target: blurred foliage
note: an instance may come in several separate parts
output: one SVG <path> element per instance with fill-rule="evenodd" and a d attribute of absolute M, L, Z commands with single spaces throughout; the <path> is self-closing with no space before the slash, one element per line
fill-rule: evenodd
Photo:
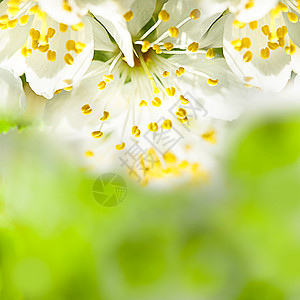
<path fill-rule="evenodd" d="M 212 189 L 189 186 L 160 190 L 143 189 L 126 179 L 129 185 L 126 200 L 115 208 L 103 208 L 92 198 L 92 187 L 96 178 L 78 171 L 66 153 L 58 151 L 44 135 L 28 130 L 23 132 L 13 131 L 0 135 L 0 299 L 57 300 L 73 299 L 84 300 L 190 299 L 235 300 L 268 300 L 299 299 L 300 293 L 300 161 L 300 115 L 259 120 L 242 131 L 230 149 L 228 157 L 224 163 L 225 175 L 224 183 Z"/>

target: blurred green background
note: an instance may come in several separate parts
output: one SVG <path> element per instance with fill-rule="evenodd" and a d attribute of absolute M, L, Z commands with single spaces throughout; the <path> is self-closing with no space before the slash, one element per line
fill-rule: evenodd
<path fill-rule="evenodd" d="M 163 299 L 248 300 L 257 299 L 262 300 L 300 299 L 300 113 L 256 120 L 238 133 L 229 148 L 224 163 L 224 182 L 213 189 L 189 186 L 178 188 L 173 187 L 167 191 L 144 189 L 129 181 L 127 197 L 121 205 L 113 208 L 102 207 L 93 198 L 91 191 L 95 178 L 89 178 L 73 166 L 63 154 L 56 150 L 44 135 L 28 129 L 21 132 L 13 129 L 0 137 L 0 299 L 57 300 L 95 300 L 99 299 L 112 300 Z"/>

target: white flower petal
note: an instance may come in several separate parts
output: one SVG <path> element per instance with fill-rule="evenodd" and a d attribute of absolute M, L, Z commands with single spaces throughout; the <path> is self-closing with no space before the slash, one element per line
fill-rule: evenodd
<path fill-rule="evenodd" d="M 11 72 L 5 69 L 0 68 L 0 88 L 1 92 L 0 103 L 0 116 L 10 116 L 15 118 L 20 116 L 24 112 L 26 105 L 26 98 L 22 87 L 22 83 L 19 77 L 18 77 Z"/>
<path fill-rule="evenodd" d="M 268 37 L 263 34 L 261 30 L 262 26 L 267 25 L 271 28 L 270 21 L 271 17 L 268 14 L 267 16 L 259 20 L 257 29 L 251 30 L 248 25 L 241 29 L 235 28 L 233 25 L 234 16 L 229 17 L 225 25 L 224 36 L 224 55 L 229 66 L 240 78 L 244 83 L 258 87 L 266 91 L 277 92 L 281 90 L 286 86 L 291 74 L 290 56 L 286 54 L 284 48 L 278 47 L 278 50 L 270 50 L 270 57 L 266 59 L 261 58 L 261 49 L 268 47 Z M 235 50 L 231 42 L 238 40 L 242 40 L 242 38 L 249 38 L 251 42 L 250 48 L 244 48 L 240 51 Z M 282 18 L 275 19 L 277 29 L 280 26 L 284 26 L 284 22 Z M 245 62 L 248 56 L 249 61 Z M 286 39 L 286 43 L 290 42 Z"/>
<path fill-rule="evenodd" d="M 47 53 L 43 53 L 37 50 L 34 50 L 31 56 L 27 60 L 26 78 L 34 92 L 47 98 L 52 98 L 55 91 L 59 89 L 71 86 L 82 77 L 90 65 L 94 54 L 94 46 L 91 26 L 88 17 L 83 18 L 84 28 L 79 31 L 75 31 L 70 28 L 64 33 L 59 31 L 59 26 L 56 22 L 49 18 L 47 23 L 49 27 L 51 27 L 56 30 L 56 34 L 54 36 L 49 42 L 50 50 L 56 52 L 56 61 L 49 61 L 47 58 Z M 77 54 L 73 51 L 67 51 L 66 44 L 69 40 L 82 43 L 85 45 L 81 53 Z M 69 56 L 69 63 L 66 63 L 66 55 Z"/>

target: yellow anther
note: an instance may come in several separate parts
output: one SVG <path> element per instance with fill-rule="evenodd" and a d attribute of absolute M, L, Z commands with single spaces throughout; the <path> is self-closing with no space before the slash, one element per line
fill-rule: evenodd
<path fill-rule="evenodd" d="M 107 120 L 109 117 L 109 112 L 108 111 L 104 111 L 103 113 L 103 117 L 100 118 L 100 121 L 104 121 L 103 122 Z"/>
<path fill-rule="evenodd" d="M 7 24 L 8 28 L 13 29 L 11 28 L 15 28 L 18 23 L 18 20 L 16 19 L 14 19 L 7 22 Z"/>
<path fill-rule="evenodd" d="M 73 90 L 73 86 L 67 86 L 69 87 L 65 87 L 64 90 L 68 92 L 72 91 Z"/>
<path fill-rule="evenodd" d="M 278 7 L 281 11 L 286 13 L 287 12 L 289 11 L 289 8 L 284 4 L 280 2 L 279 4 L 278 2 Z"/>
<path fill-rule="evenodd" d="M 132 129 L 132 135 L 136 137 L 140 137 L 141 132 L 138 127 L 139 126 L 133 126 Z"/>
<path fill-rule="evenodd" d="M 157 107 L 161 106 L 162 102 L 160 98 L 156 97 L 155 96 L 153 102 L 152 100 L 152 105 L 156 107 Z"/>
<path fill-rule="evenodd" d="M 177 27 L 170 27 L 168 31 L 169 31 L 169 36 L 172 37 L 177 38 L 179 34 L 179 31 Z"/>
<path fill-rule="evenodd" d="M 131 10 L 127 12 L 123 15 L 123 16 L 126 22 L 130 22 L 133 18 L 133 16 L 134 16 L 132 11 Z"/>
<path fill-rule="evenodd" d="M 185 105 L 189 104 L 189 100 L 187 99 L 182 95 L 181 94 L 179 98 L 181 102 L 181 104 Z"/>
<path fill-rule="evenodd" d="M 244 28 L 246 24 L 237 20 L 234 20 L 233 22 L 233 26 L 240 29 Z"/>
<path fill-rule="evenodd" d="M 47 53 L 47 59 L 52 62 L 56 61 L 56 52 L 54 51 L 49 50 Z"/>
<path fill-rule="evenodd" d="M 7 12 L 8 14 L 12 16 L 16 16 L 20 11 L 19 8 L 15 7 L 12 7 L 8 9 Z"/>
<path fill-rule="evenodd" d="M 290 46 L 286 46 L 285 48 L 285 52 L 290 55 L 294 55 L 296 51 L 296 47 L 292 44 Z"/>
<path fill-rule="evenodd" d="M 66 47 L 67 51 L 75 51 L 75 41 L 73 40 L 68 40 L 66 43 Z"/>
<path fill-rule="evenodd" d="M 181 118 L 177 117 L 177 120 L 181 123 L 183 124 L 188 122 L 188 117 L 187 116 L 183 118 Z"/>
<path fill-rule="evenodd" d="M 67 53 L 64 57 L 64 59 L 65 63 L 69 65 L 73 65 L 74 63 L 74 59 L 71 54 Z"/>
<path fill-rule="evenodd" d="M 98 89 L 100 90 L 104 90 L 106 86 L 106 82 L 104 81 L 103 81 L 99 82 L 99 84 L 97 86 Z"/>
<path fill-rule="evenodd" d="M 242 47 L 245 48 L 249 49 L 251 46 L 251 41 L 248 37 L 244 37 L 243 39 L 242 37 Z"/>
<path fill-rule="evenodd" d="M 68 12 L 72 12 L 72 8 L 69 4 L 67 0 L 64 0 L 63 3 L 63 9 L 67 11 Z"/>
<path fill-rule="evenodd" d="M 219 80 L 218 79 L 212 80 L 214 79 L 208 79 L 208 84 L 212 86 L 216 86 L 219 82 Z"/>
<path fill-rule="evenodd" d="M 242 41 L 239 39 L 231 41 L 231 45 L 235 47 L 242 47 Z"/>
<path fill-rule="evenodd" d="M 215 56 L 215 50 L 212 48 L 211 48 L 207 50 L 206 54 L 206 58 L 209 59 L 213 59 Z"/>
<path fill-rule="evenodd" d="M 85 153 L 85 157 L 86 156 L 89 158 L 94 156 L 94 153 L 91 151 L 86 151 Z"/>
<path fill-rule="evenodd" d="M 49 49 L 50 45 L 49 47 L 49 44 L 45 44 L 47 45 L 40 45 L 38 48 L 39 51 L 43 53 L 46 53 Z"/>
<path fill-rule="evenodd" d="M 148 129 L 152 132 L 154 132 L 158 131 L 158 126 L 156 122 L 152 122 L 148 124 Z"/>
<path fill-rule="evenodd" d="M 215 144 L 216 142 L 216 134 L 214 130 L 210 130 L 201 135 L 202 138 L 207 142 L 212 143 L 210 144 Z"/>
<path fill-rule="evenodd" d="M 172 121 L 168 119 L 166 120 L 164 120 L 162 126 L 163 129 L 170 130 L 172 127 Z"/>
<path fill-rule="evenodd" d="M 177 71 L 176 69 L 176 73 L 177 77 L 179 77 L 185 74 L 185 69 L 182 67 L 180 67 Z"/>
<path fill-rule="evenodd" d="M 285 39 L 284 38 L 280 38 L 278 41 L 279 46 L 282 48 L 285 46 Z"/>
<path fill-rule="evenodd" d="M 298 21 L 298 17 L 295 13 L 291 12 L 288 13 L 288 18 L 290 22 L 295 23 L 299 22 Z"/>
<path fill-rule="evenodd" d="M 72 25 L 71 27 L 73 31 L 79 31 L 83 29 L 84 27 L 84 23 L 81 22 L 75 25 Z"/>
<path fill-rule="evenodd" d="M 255 3 L 254 4 L 254 0 L 249 0 L 245 5 L 245 9 L 249 9 L 253 8 L 253 7 Z"/>
<path fill-rule="evenodd" d="M 261 58 L 266 59 L 270 57 L 270 49 L 266 47 L 267 48 L 262 48 L 260 52 Z"/>
<path fill-rule="evenodd" d="M 5 30 L 9 27 L 8 26 L 7 24 L 1 24 L 0 22 L 0 30 Z"/>
<path fill-rule="evenodd" d="M 75 53 L 77 54 L 81 53 L 86 46 L 86 44 L 78 41 L 78 42 L 75 43 Z"/>
<path fill-rule="evenodd" d="M 56 30 L 53 28 L 49 27 L 47 31 L 47 36 L 49 39 L 53 38 L 54 34 L 55 36 Z"/>
<path fill-rule="evenodd" d="M 247 51 L 244 55 L 243 57 L 243 61 L 246 62 L 250 62 L 252 60 L 253 56 L 252 52 L 251 51 Z"/>
<path fill-rule="evenodd" d="M 114 75 L 104 75 L 103 78 L 107 83 L 109 83 L 114 80 Z"/>
<path fill-rule="evenodd" d="M 32 43 L 32 48 L 33 50 L 37 50 L 39 45 L 39 42 L 35 40 L 33 40 Z"/>
<path fill-rule="evenodd" d="M 37 13 L 39 9 L 38 5 L 34 5 L 36 6 L 31 7 L 28 12 L 30 15 L 33 15 Z"/>
<path fill-rule="evenodd" d="M 115 146 L 116 150 L 120 151 L 124 149 L 125 147 L 125 143 L 124 142 Z"/>
<path fill-rule="evenodd" d="M 68 25 L 61 23 L 59 25 L 59 30 L 64 33 L 68 30 Z"/>
<path fill-rule="evenodd" d="M 162 75 L 164 78 L 169 76 L 169 72 L 168 71 L 164 71 Z"/>
<path fill-rule="evenodd" d="M 153 91 L 154 94 L 159 94 L 159 90 L 156 86 Z"/>
<path fill-rule="evenodd" d="M 166 42 L 168 43 L 164 43 L 164 47 L 165 47 L 167 51 L 171 51 L 174 47 L 174 45 L 170 42 Z"/>
<path fill-rule="evenodd" d="M 176 91 L 175 87 L 170 87 L 172 88 L 167 88 L 166 91 L 168 95 L 168 96 L 172 97 L 175 96 L 176 92 Z"/>
<path fill-rule="evenodd" d="M 141 100 L 140 104 L 139 102 L 139 107 L 146 106 L 147 106 L 147 102 L 145 100 Z"/>
<path fill-rule="evenodd" d="M 88 115 L 92 113 L 92 109 L 89 104 L 86 104 L 81 107 L 81 111 L 84 115 Z"/>
<path fill-rule="evenodd" d="M 144 53 L 148 52 L 148 51 L 151 47 L 151 45 L 149 41 L 143 41 L 143 45 L 141 49 L 142 52 Z"/>
<path fill-rule="evenodd" d="M 21 54 L 25 57 L 27 57 L 31 55 L 32 54 L 32 50 L 27 48 L 25 45 L 21 50 Z"/>
<path fill-rule="evenodd" d="M 100 139 L 103 135 L 103 132 L 99 131 L 95 131 L 91 133 L 92 137 L 96 139 Z"/>
<path fill-rule="evenodd" d="M 177 112 L 176 111 L 176 116 L 179 118 L 183 118 L 187 116 L 187 111 L 183 108 L 179 108 Z"/>
<path fill-rule="evenodd" d="M 158 44 L 154 44 L 152 48 L 154 48 L 152 49 L 156 51 L 156 54 L 161 54 L 162 52 L 162 51 L 159 45 Z"/>
<path fill-rule="evenodd" d="M 28 23 L 29 19 L 29 15 L 25 15 L 21 17 L 20 16 L 19 23 L 21 25 L 26 25 Z"/>
<path fill-rule="evenodd" d="M 249 23 L 249 27 L 252 31 L 253 30 L 257 29 L 258 25 L 258 22 L 257 21 L 253 21 Z"/>
<path fill-rule="evenodd" d="M 274 43 L 268 42 L 268 46 L 271 50 L 275 50 L 278 49 L 279 45 L 278 43 Z"/>
<path fill-rule="evenodd" d="M 268 40 L 271 42 L 277 42 L 279 38 L 277 34 L 277 30 L 276 32 L 271 32 L 268 37 Z"/>
<path fill-rule="evenodd" d="M 9 19 L 8 15 L 3 15 L 1 17 L 0 15 L 0 20 L 1 24 L 3 22 L 8 22 L 9 20 Z"/>
<path fill-rule="evenodd" d="M 187 51 L 196 52 L 197 52 L 199 48 L 199 43 L 195 42 L 194 42 L 190 44 L 187 49 L 189 50 Z"/>
<path fill-rule="evenodd" d="M 166 10 L 162 10 L 162 12 L 161 10 L 158 16 L 161 21 L 165 22 L 169 21 L 170 17 L 170 15 Z"/>
<path fill-rule="evenodd" d="M 194 20 L 198 20 L 201 16 L 201 13 L 199 9 L 195 9 L 193 10 L 192 10 L 190 14 L 190 18 Z"/>
<path fill-rule="evenodd" d="M 261 30 L 264 35 L 269 36 L 270 34 L 270 30 L 268 25 L 265 25 L 261 27 Z"/>

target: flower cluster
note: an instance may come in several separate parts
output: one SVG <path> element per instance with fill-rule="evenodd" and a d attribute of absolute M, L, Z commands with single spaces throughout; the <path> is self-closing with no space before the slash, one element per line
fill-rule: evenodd
<path fill-rule="evenodd" d="M 247 101 L 259 93 L 276 93 L 282 91 L 288 84 L 299 81 L 297 74 L 300 69 L 299 51 L 300 41 L 299 28 L 300 1 L 294 0 L 279 1 L 275 0 L 146 0 L 2 0 L 0 4 L 0 57 L 1 115 L 16 116 L 22 114 L 27 104 L 27 111 L 36 105 L 42 106 L 43 131 L 54 135 L 70 145 L 73 152 L 79 155 L 79 163 L 89 170 L 103 171 L 122 166 L 139 181 L 146 184 L 154 181 L 183 179 L 207 182 L 215 173 L 219 158 L 226 144 L 229 129 L 245 110 Z"/>

